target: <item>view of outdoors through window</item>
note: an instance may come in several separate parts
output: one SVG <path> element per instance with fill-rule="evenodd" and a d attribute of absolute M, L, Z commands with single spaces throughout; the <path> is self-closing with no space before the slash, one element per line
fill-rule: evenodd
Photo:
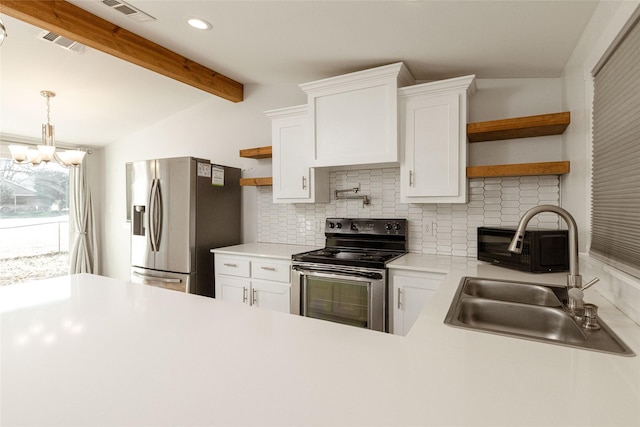
<path fill-rule="evenodd" d="M 10 159 L 0 158 L 0 285 L 15 283 L 36 279 L 59 276 L 68 273 L 69 255 L 69 171 L 53 162 L 36 166 L 28 164 L 17 164 Z"/>

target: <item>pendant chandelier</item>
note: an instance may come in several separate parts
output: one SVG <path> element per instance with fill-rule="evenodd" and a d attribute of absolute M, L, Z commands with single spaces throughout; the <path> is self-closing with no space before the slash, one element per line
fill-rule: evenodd
<path fill-rule="evenodd" d="M 65 167 L 72 166 L 76 167 L 81 164 L 85 154 L 85 151 L 76 150 L 56 151 L 54 133 L 54 127 L 50 122 L 50 99 L 56 95 L 53 91 L 40 91 L 41 95 L 46 98 L 47 112 L 47 123 L 42 125 L 42 144 L 37 146 L 37 149 L 31 148 L 25 145 L 10 145 L 9 147 L 13 160 L 19 163 L 30 163 L 33 165 L 37 165 L 43 162 L 47 163 L 52 160 L 56 160 L 56 162 Z"/>

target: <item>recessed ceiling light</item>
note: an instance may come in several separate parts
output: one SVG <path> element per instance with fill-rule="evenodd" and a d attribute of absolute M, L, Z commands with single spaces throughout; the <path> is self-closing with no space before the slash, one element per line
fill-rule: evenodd
<path fill-rule="evenodd" d="M 208 22 L 202 19 L 198 18 L 187 18 L 187 23 L 191 26 L 197 29 L 204 30 L 208 30 L 212 28 L 212 25 Z"/>

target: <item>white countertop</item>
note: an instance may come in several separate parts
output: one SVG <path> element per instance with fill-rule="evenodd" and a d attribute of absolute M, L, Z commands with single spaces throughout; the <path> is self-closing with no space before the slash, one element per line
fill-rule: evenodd
<path fill-rule="evenodd" d="M 452 270 L 407 337 L 390 335 L 324 321 L 252 308 L 207 298 L 85 274 L 0 287 L 1 341 L 0 425 L 148 425 L 401 426 L 546 425 L 571 426 L 640 426 L 640 357 L 624 357 L 458 329 L 442 324 L 461 275 L 558 281 L 557 275 L 523 275 L 462 258 L 449 260 Z M 590 288 L 584 299 L 599 305 L 601 318 L 640 355 L 640 328 Z M 447 257 L 419 256 L 412 268 L 443 268 Z"/>
<path fill-rule="evenodd" d="M 321 248 L 320 247 L 314 246 L 266 243 L 247 243 L 237 245 L 211 249 L 211 253 L 217 253 L 231 255 L 235 255 L 284 259 L 290 260 L 293 254 L 305 252 Z"/>

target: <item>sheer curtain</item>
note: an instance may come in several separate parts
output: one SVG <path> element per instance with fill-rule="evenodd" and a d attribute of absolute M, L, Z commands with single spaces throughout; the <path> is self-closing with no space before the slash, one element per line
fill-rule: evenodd
<path fill-rule="evenodd" d="M 83 165 L 72 169 L 70 175 L 71 190 L 70 193 L 70 220 L 73 227 L 73 240 L 69 257 L 69 270 L 70 274 L 82 273 L 98 273 L 98 256 L 96 242 L 96 236 L 95 219 L 92 198 L 87 178 L 86 167 Z M 85 159 L 85 165 L 88 159 Z"/>

